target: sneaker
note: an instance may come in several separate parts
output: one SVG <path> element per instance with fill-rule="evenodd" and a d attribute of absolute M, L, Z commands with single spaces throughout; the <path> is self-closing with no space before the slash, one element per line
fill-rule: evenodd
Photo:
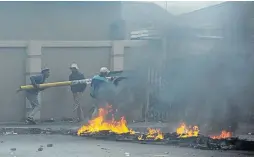
<path fill-rule="evenodd" d="M 33 118 L 29 117 L 26 119 L 26 123 L 29 124 L 35 125 L 36 123 Z"/>

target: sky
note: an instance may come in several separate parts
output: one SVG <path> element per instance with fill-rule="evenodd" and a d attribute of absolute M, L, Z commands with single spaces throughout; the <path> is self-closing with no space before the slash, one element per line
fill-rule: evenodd
<path fill-rule="evenodd" d="M 224 1 L 166 1 L 155 1 L 153 2 L 159 5 L 164 8 L 166 8 L 166 2 L 167 4 L 167 10 L 171 13 L 176 15 L 179 14 L 190 12 L 196 10 L 213 5 L 219 4 L 220 3 Z"/>

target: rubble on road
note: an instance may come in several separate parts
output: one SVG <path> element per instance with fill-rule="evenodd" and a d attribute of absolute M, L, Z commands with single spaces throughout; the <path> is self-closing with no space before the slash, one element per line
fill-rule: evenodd
<path fill-rule="evenodd" d="M 210 137 L 199 135 L 197 137 L 193 137 L 179 138 L 179 136 L 175 133 L 163 133 L 164 139 L 156 139 L 158 140 L 150 139 L 146 139 L 146 138 L 141 140 L 137 138 L 143 133 L 134 134 L 126 133 L 122 134 L 118 134 L 107 131 L 100 131 L 102 132 L 83 134 L 79 136 L 97 139 L 109 140 L 116 141 L 121 141 L 138 143 L 142 144 L 146 144 L 167 145 L 171 145 L 183 147 L 189 147 L 198 149 L 209 150 L 239 150 L 254 151 L 254 141 L 250 141 L 233 137 L 222 139 L 214 139 Z M 142 134 L 145 135 L 145 133 Z"/>

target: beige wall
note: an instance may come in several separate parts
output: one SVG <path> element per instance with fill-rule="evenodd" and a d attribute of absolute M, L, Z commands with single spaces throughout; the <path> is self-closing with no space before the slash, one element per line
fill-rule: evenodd
<path fill-rule="evenodd" d="M 1 85 L 0 106 L 1 107 L 0 114 L 0 122 L 16 122 L 24 120 L 27 111 L 30 107 L 30 105 L 25 98 L 24 92 L 16 93 L 16 89 L 21 85 L 30 84 L 29 76 L 40 73 L 41 68 L 45 66 L 51 68 L 51 75 L 47 82 L 66 81 L 70 73 L 69 67 L 72 62 L 78 63 L 80 70 L 84 73 L 86 77 L 90 77 L 97 73 L 101 66 L 106 66 L 113 70 L 123 70 L 124 66 L 124 56 L 125 48 L 131 49 L 135 49 L 140 46 L 144 46 L 146 42 L 140 41 L 0 41 L 0 57 L 1 61 L 0 72 L 2 73 L 0 76 L 1 80 L 0 85 Z M 50 88 L 42 92 L 39 97 L 42 104 L 42 111 L 35 117 L 43 120 L 51 118 L 59 119 L 64 118 L 69 118 L 73 115 L 72 108 L 72 96 L 69 87 L 59 87 L 55 88 Z M 87 106 L 88 108 L 92 103 L 89 94 L 89 87 L 83 98 L 83 107 Z"/>
<path fill-rule="evenodd" d="M 0 47 L 0 65 L 1 63 L 0 70 L 0 88 L 1 93 L 0 96 L 0 122 L 11 121 L 19 121 L 23 119 L 25 115 L 23 114 L 25 111 L 25 101 L 24 94 L 22 93 L 17 94 L 15 90 L 19 87 L 18 86 L 25 83 L 25 65 L 26 49 L 21 47 Z"/>

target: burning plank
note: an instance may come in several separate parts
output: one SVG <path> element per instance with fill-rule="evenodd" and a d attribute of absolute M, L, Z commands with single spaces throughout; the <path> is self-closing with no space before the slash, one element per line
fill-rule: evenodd
<path fill-rule="evenodd" d="M 209 136 L 213 139 L 224 139 L 232 137 L 232 133 L 225 130 L 223 130 L 220 135 L 214 136 Z"/>
<path fill-rule="evenodd" d="M 148 132 L 147 134 L 143 134 L 138 137 L 138 140 L 160 140 L 164 139 L 164 135 L 163 134 L 160 130 L 161 129 L 156 129 L 148 128 L 148 130 L 147 128 Z"/>
<path fill-rule="evenodd" d="M 187 127 L 185 123 L 181 123 L 179 127 L 177 128 L 176 132 L 179 136 L 179 138 L 195 137 L 197 137 L 199 133 L 199 129 L 198 126 L 193 126 L 193 127 L 191 126 Z"/>

